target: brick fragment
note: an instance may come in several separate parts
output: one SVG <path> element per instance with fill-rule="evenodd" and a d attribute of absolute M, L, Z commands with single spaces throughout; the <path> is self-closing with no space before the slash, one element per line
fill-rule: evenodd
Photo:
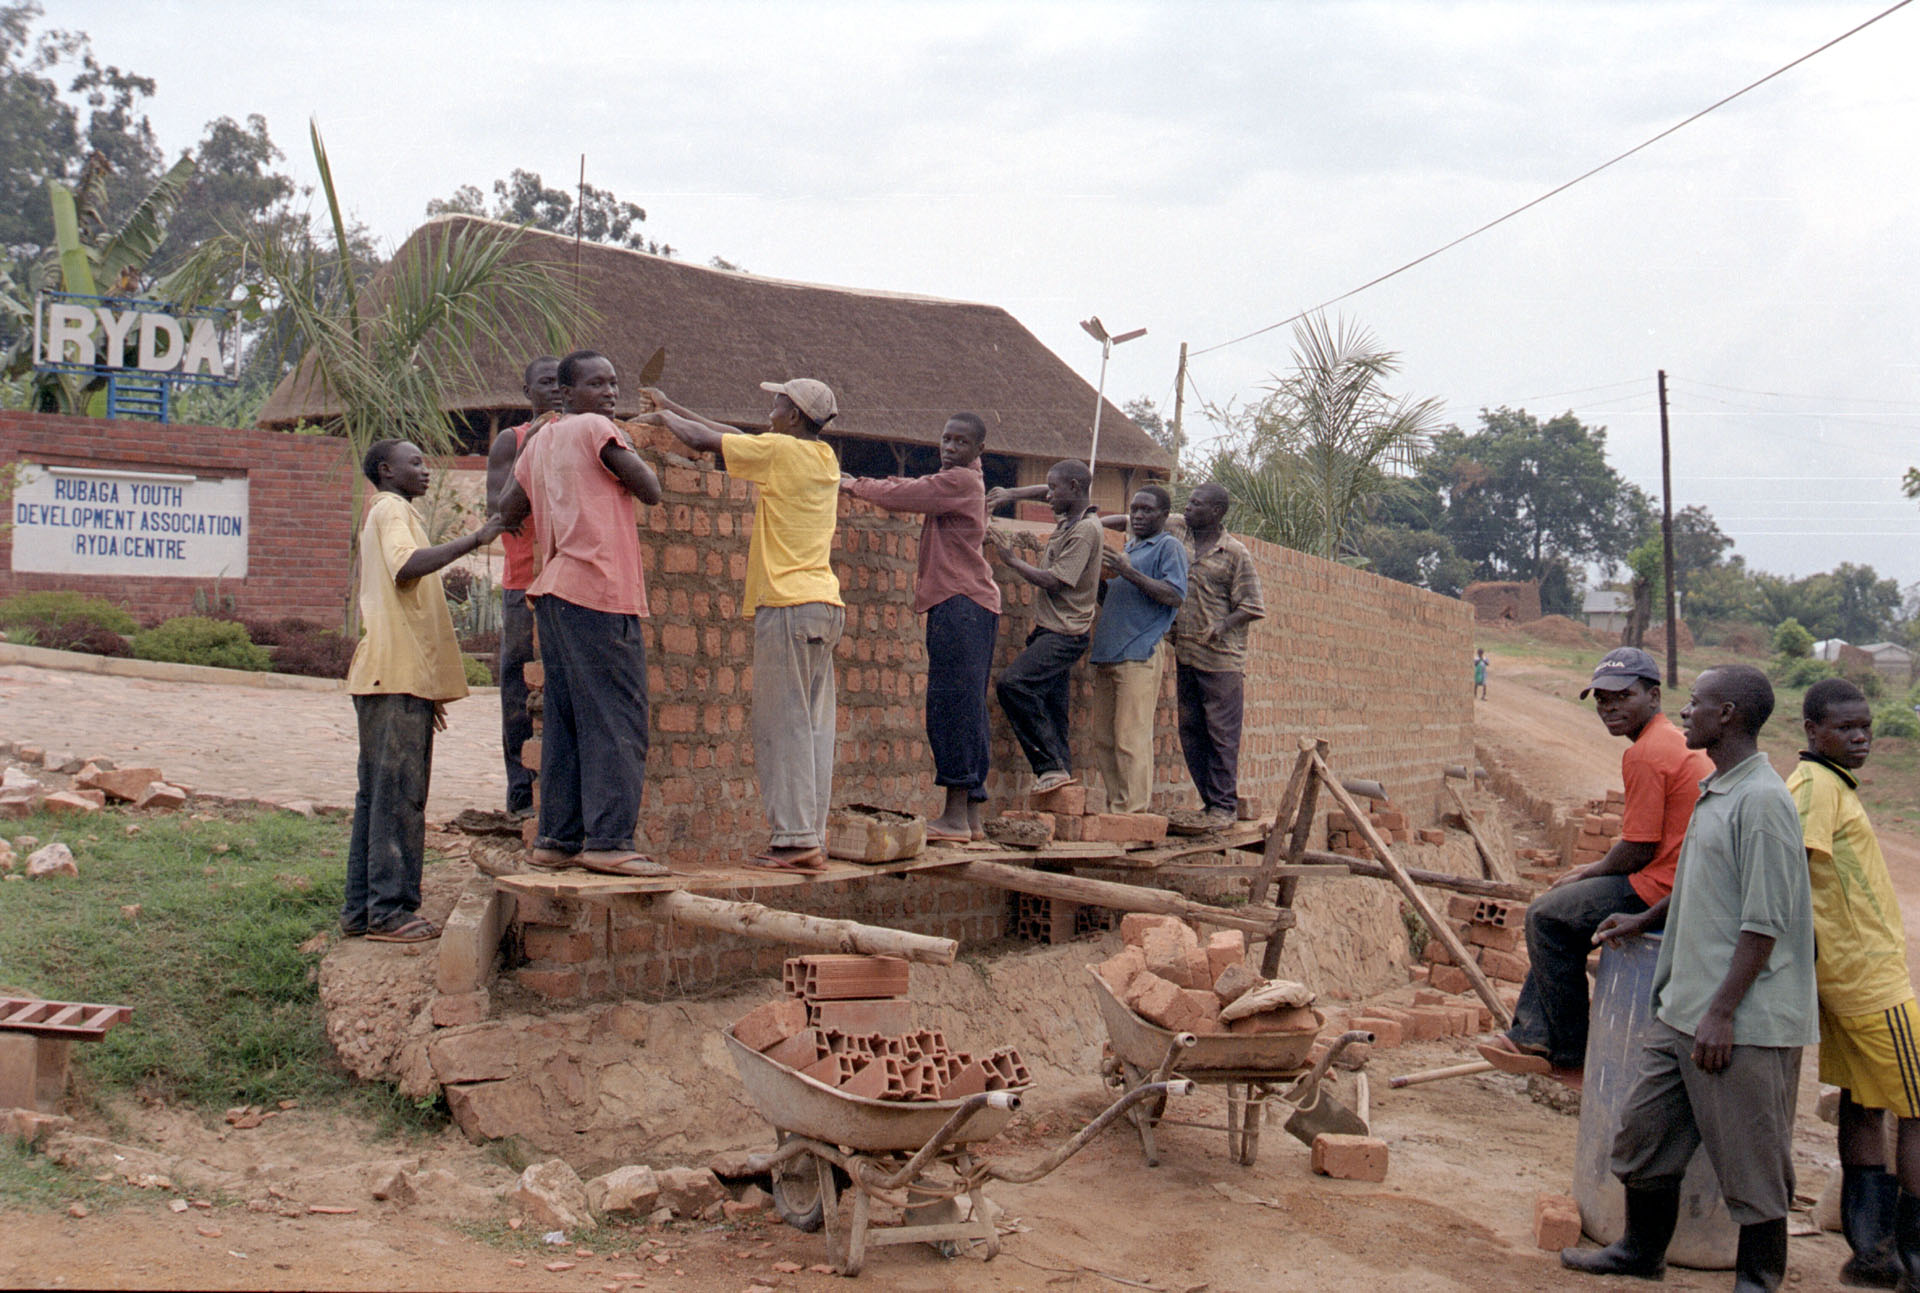
<path fill-rule="evenodd" d="M 1096 968 L 1096 972 L 1115 994 L 1123 998 L 1134 976 L 1146 970 L 1145 956 L 1138 946 L 1129 945 Z"/>
<path fill-rule="evenodd" d="M 1150 913 L 1128 912 L 1122 916 L 1120 930 L 1124 942 L 1135 947 L 1143 946 L 1147 930 L 1169 925 L 1177 925 L 1182 923 L 1177 917 Z"/>
<path fill-rule="evenodd" d="M 1263 982 L 1260 976 L 1240 961 L 1224 969 L 1215 981 L 1213 990 L 1222 1005 L 1229 1004 Z"/>
<path fill-rule="evenodd" d="M 819 1030 L 810 1028 L 800 1031 L 766 1049 L 763 1053 L 768 1058 L 790 1069 L 805 1070 L 827 1057 L 828 1052 L 824 1036 Z"/>
<path fill-rule="evenodd" d="M 1147 970 L 1179 987 L 1212 987 L 1212 976 L 1207 973 L 1205 952 L 1199 948 L 1196 934 L 1183 923 L 1176 921 L 1147 931 L 1142 946 Z M 1198 983 L 1194 974 L 1198 968 Z"/>
<path fill-rule="evenodd" d="M 473 992 L 435 996 L 431 1008 L 431 1020 L 435 1027 L 452 1027 L 484 1021 L 488 1016 L 490 1008 L 490 995 L 485 988 Z"/>
<path fill-rule="evenodd" d="M 1535 1200 L 1532 1231 L 1535 1243 L 1541 1250 L 1554 1251 L 1577 1246 L 1581 1240 L 1582 1226 L 1577 1203 L 1572 1197 L 1564 1195 L 1539 1195 Z"/>
<path fill-rule="evenodd" d="M 541 739 L 536 737 L 523 742 L 520 752 L 520 759 L 523 767 L 536 770 L 541 767 L 542 751 L 543 747 Z"/>
<path fill-rule="evenodd" d="M 1137 976 L 1129 990 L 1128 1004 L 1141 1018 L 1174 1032 L 1190 1031 L 1198 1015 L 1179 986 L 1149 971 Z"/>
<path fill-rule="evenodd" d="M 186 793 L 180 788 L 161 781 L 154 781 L 149 783 L 145 790 L 135 802 L 136 809 L 146 811 L 172 811 L 183 807 L 188 799 Z"/>
<path fill-rule="evenodd" d="M 784 998 L 759 1006 L 737 1021 L 733 1028 L 733 1034 L 738 1041 L 756 1051 L 763 1051 L 808 1028 L 807 1008 L 804 1002 L 791 998 Z"/>
<path fill-rule="evenodd" d="M 1472 982 L 1463 970 L 1456 966 L 1444 964 L 1433 964 L 1430 970 L 1428 982 L 1436 989 L 1452 994 L 1466 993 L 1474 990 Z"/>
<path fill-rule="evenodd" d="M 100 811 L 102 804 L 95 802 L 93 797 L 102 793 L 97 791 L 58 791 L 46 796 L 42 803 L 43 810 L 56 815 L 69 816 L 82 816 Z"/>
<path fill-rule="evenodd" d="M 1245 934 L 1237 929 L 1211 933 L 1206 945 L 1206 954 L 1209 965 L 1209 983 L 1214 982 L 1231 965 L 1242 963 L 1246 954 Z"/>
<path fill-rule="evenodd" d="M 1323 1133 L 1315 1137 L 1311 1153 L 1311 1171 L 1337 1179 L 1381 1182 L 1385 1180 L 1388 1166 L 1388 1147 L 1385 1141 L 1372 1137 Z"/>
<path fill-rule="evenodd" d="M 1527 976 L 1528 963 L 1522 956 L 1489 948 L 1483 948 L 1479 956 L 1480 967 L 1488 977 L 1511 983 L 1524 983 Z"/>

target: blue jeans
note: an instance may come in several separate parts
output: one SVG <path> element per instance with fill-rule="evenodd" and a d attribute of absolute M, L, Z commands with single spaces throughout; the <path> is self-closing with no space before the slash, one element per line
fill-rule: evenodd
<path fill-rule="evenodd" d="M 568 853 L 590 850 L 625 850 L 633 847 L 649 745 L 647 669 L 639 616 L 593 610 L 550 595 L 534 599 L 546 679 L 537 844 Z"/>
<path fill-rule="evenodd" d="M 359 734 L 358 777 L 341 920 L 342 927 L 355 933 L 389 928 L 416 912 L 420 906 L 424 848 L 425 812 L 431 771 L 434 702 L 415 695 L 389 694 L 353 695 Z"/>
<path fill-rule="evenodd" d="M 999 617 L 963 595 L 955 595 L 928 609 L 926 628 L 927 669 L 925 710 L 926 731 L 936 770 L 935 783 L 942 787 L 967 789 L 970 801 L 985 801 L 985 783 L 991 766 L 987 688 Z"/>
<path fill-rule="evenodd" d="M 1552 889 L 1533 901 L 1526 915 L 1526 939 L 1531 965 L 1517 1003 L 1508 1036 L 1516 1045 L 1535 1050 L 1544 1048 L 1550 1063 L 1563 1068 L 1583 1067 L 1588 1034 L 1589 1004 L 1586 962 L 1593 949 L 1592 935 L 1605 918 L 1614 913 L 1639 914 L 1648 909 L 1624 873 L 1586 878 Z"/>

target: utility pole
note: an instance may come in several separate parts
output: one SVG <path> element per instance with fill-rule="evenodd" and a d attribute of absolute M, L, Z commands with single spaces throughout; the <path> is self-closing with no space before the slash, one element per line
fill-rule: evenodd
<path fill-rule="evenodd" d="M 1172 425 L 1173 462 L 1173 476 L 1177 480 L 1180 475 L 1182 450 L 1184 446 L 1182 425 L 1188 351 L 1188 343 L 1182 342 L 1180 347 Z"/>
<path fill-rule="evenodd" d="M 1665 605 L 1666 667 L 1665 673 L 1667 686 L 1677 692 L 1678 686 L 1677 607 L 1674 574 L 1673 517 L 1667 385 L 1667 375 L 1663 369 L 1658 371 L 1663 499 L 1662 531 L 1663 537 L 1663 576 Z"/>
<path fill-rule="evenodd" d="M 586 157 L 584 152 L 581 156 L 575 215 L 574 280 L 574 288 L 577 295 L 580 289 L 580 269 L 584 203 Z"/>

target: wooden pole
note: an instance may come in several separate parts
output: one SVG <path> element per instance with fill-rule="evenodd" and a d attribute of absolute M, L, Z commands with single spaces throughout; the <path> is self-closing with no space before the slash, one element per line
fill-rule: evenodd
<path fill-rule="evenodd" d="M 1390 1088 L 1397 1089 L 1431 1082 L 1493 1071 L 1494 1065 L 1487 1061 L 1479 1060 L 1392 1077 L 1388 1080 Z"/>
<path fill-rule="evenodd" d="M 1458 892 L 1478 897 L 1520 902 L 1528 902 L 1533 892 L 1525 886 L 1429 871 L 1423 869 L 1402 867 L 1401 872 L 1415 884 Z M 1355 876 L 1377 879 L 1392 879 L 1391 872 L 1379 863 L 1318 850 L 1304 850 L 1298 860 L 1310 864 L 1343 867 Z"/>
<path fill-rule="evenodd" d="M 922 963 L 948 965 L 954 961 L 958 945 L 956 941 L 842 920 L 823 918 L 769 908 L 757 903 L 724 900 L 683 891 L 669 891 L 652 896 L 651 911 L 654 917 L 745 936 L 834 952 L 897 956 Z"/>
<path fill-rule="evenodd" d="M 1196 902 L 1177 892 L 986 862 L 973 862 L 943 870 L 942 875 L 1081 904 L 1119 910 L 1165 914 L 1264 936 L 1280 921 L 1291 924 L 1293 913 L 1253 908 L 1227 909 Z"/>
<path fill-rule="evenodd" d="M 1453 786 L 1443 781 L 1445 788 L 1455 804 L 1463 823 L 1478 851 L 1488 878 L 1505 882 L 1512 882 L 1517 878 L 1504 858 L 1497 858 L 1475 822 L 1464 796 Z"/>
<path fill-rule="evenodd" d="M 1186 382 L 1188 343 L 1181 342 L 1177 372 L 1172 426 L 1173 464 L 1173 475 L 1177 481 L 1180 477 L 1184 445 L 1183 424 L 1184 394 Z"/>
<path fill-rule="evenodd" d="M 1665 630 L 1666 636 L 1666 685 L 1674 694 L 1678 694 L 1677 633 L 1677 606 L 1675 585 L 1670 446 L 1666 372 L 1658 369 L 1658 389 L 1660 412 L 1662 478 L 1663 486 L 1663 513 L 1662 520 Z"/>
<path fill-rule="evenodd" d="M 1302 736 L 1299 740 L 1299 753 L 1294 774 L 1289 783 L 1290 792 L 1298 784 L 1291 818 L 1287 825 L 1287 847 L 1284 855 L 1276 855 L 1273 846 L 1282 833 L 1282 820 L 1277 814 L 1264 857 L 1267 874 L 1254 886 L 1253 895 L 1256 902 L 1265 902 L 1269 884 L 1274 884 L 1274 902 L 1279 907 L 1290 910 L 1298 889 L 1299 878 L 1280 875 L 1279 866 L 1297 864 L 1306 847 L 1317 809 L 1318 779 L 1314 772 L 1315 751 L 1325 754 L 1325 742 Z M 1262 952 L 1261 966 L 1263 977 L 1273 978 L 1277 973 L 1285 942 L 1285 927 L 1277 926 L 1267 936 Z"/>
<path fill-rule="evenodd" d="M 1435 914 L 1419 890 L 1395 860 L 1389 847 L 1351 796 L 1331 773 L 1317 750 L 1313 755 L 1316 772 L 1371 848 L 1395 885 L 1427 925 L 1432 935 L 1440 939 L 1502 1029 L 1510 1024 L 1511 1016 L 1477 963 L 1449 924 Z"/>

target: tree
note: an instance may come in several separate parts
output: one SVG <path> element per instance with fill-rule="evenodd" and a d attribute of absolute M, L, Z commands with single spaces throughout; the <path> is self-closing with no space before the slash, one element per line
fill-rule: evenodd
<path fill-rule="evenodd" d="M 1461 556 L 1475 563 L 1479 578 L 1500 579 L 1546 578 L 1556 558 L 1564 564 L 1594 562 L 1610 568 L 1620 563 L 1645 530 L 1650 508 L 1644 492 L 1621 478 L 1606 459 L 1606 428 L 1585 426 L 1569 411 L 1544 423 L 1524 411 L 1505 408 L 1481 412 L 1481 429 L 1468 435 L 1452 427 L 1436 437 L 1422 477 L 1443 505 L 1439 525 Z"/>
<path fill-rule="evenodd" d="M 1734 544 L 1733 539 L 1722 531 L 1706 506 L 1695 505 L 1680 509 L 1673 517 L 1674 572 L 1676 591 L 1690 598 L 1696 577 L 1718 567 Z"/>
<path fill-rule="evenodd" d="M 359 464 L 373 441 L 390 436 L 410 440 L 430 454 L 451 452 L 458 438 L 447 412 L 455 388 L 479 384 L 475 353 L 520 341 L 529 322 L 557 354 L 570 349 L 575 330 L 593 319 L 567 278 L 544 264 L 511 258 L 522 229 L 484 226 L 441 230 L 439 236 L 412 243 L 384 267 L 375 291 L 362 292 L 370 274 L 350 233 L 317 124 L 310 138 L 333 237 L 325 244 L 302 222 L 296 225 L 256 225 L 211 239 L 180 271 L 188 281 L 217 282 L 239 274 L 242 310 L 275 315 L 284 329 L 299 336 L 307 378 L 342 408 L 336 431 L 342 438 L 355 500 L 356 531 L 349 556 L 357 570 L 357 523 L 363 483 Z M 354 600 L 350 592 L 346 620 L 353 627 Z"/>
<path fill-rule="evenodd" d="M 1836 636 L 1855 644 L 1883 640 L 1901 615 L 1902 595 L 1897 579 L 1880 579 L 1872 566 L 1842 563 L 1830 573 L 1837 595 L 1837 615 Z"/>
<path fill-rule="evenodd" d="M 1810 652 L 1815 640 L 1813 635 L 1796 619 L 1790 617 L 1777 624 L 1772 637 L 1772 645 L 1775 652 L 1782 657 L 1795 659 L 1806 657 Z"/>
<path fill-rule="evenodd" d="M 292 179 L 274 167 L 284 156 L 271 139 L 265 118 L 253 113 L 243 125 L 224 115 L 208 123 L 192 155 L 195 160 L 193 175 L 155 261 L 161 272 L 178 267 L 202 244 L 222 234 L 260 223 L 294 221 L 289 205 L 298 190 Z"/>
<path fill-rule="evenodd" d="M 1237 502 L 1237 524 L 1256 536 L 1329 559 L 1364 562 L 1360 544 L 1369 513 L 1383 498 L 1406 487 L 1406 476 L 1423 458 L 1441 404 L 1436 399 L 1413 401 L 1387 393 L 1382 383 L 1399 368 L 1397 352 L 1382 349 L 1369 329 L 1315 315 L 1294 326 L 1293 373 L 1275 379 L 1263 401 L 1247 409 L 1207 407 L 1207 415 L 1227 429 L 1226 443 L 1210 462 L 1209 476 L 1227 487 Z"/>
<path fill-rule="evenodd" d="M 515 168 L 508 179 L 493 182 L 494 207 L 489 211 L 483 194 L 476 186 L 462 185 L 451 198 L 428 201 L 426 212 L 430 216 L 454 213 L 477 215 L 570 236 L 576 232 L 576 197 L 572 191 L 547 187 L 538 173 Z M 648 239 L 640 228 L 648 216 L 639 205 L 620 199 L 609 191 L 585 184 L 578 206 L 579 234 L 584 240 L 672 257 L 675 249 Z"/>
<path fill-rule="evenodd" d="M 1162 416 L 1154 402 L 1149 397 L 1141 396 L 1127 402 L 1121 408 L 1127 417 L 1148 434 L 1152 440 L 1170 455 L 1178 464 L 1184 445 L 1184 434 L 1176 435 L 1174 426 Z"/>

